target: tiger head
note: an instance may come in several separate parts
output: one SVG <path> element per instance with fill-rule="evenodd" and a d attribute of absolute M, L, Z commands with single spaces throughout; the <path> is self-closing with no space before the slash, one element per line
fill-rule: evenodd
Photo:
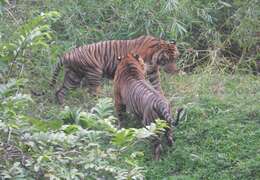
<path fill-rule="evenodd" d="M 174 73 L 178 71 L 176 64 L 176 61 L 180 54 L 180 53 L 176 45 L 176 41 L 172 40 L 174 41 L 167 42 L 165 41 L 161 41 L 158 46 L 158 51 L 154 54 L 153 58 L 156 64 L 157 64 L 164 68 L 165 72 L 170 73 Z"/>
<path fill-rule="evenodd" d="M 143 71 L 145 67 L 145 65 L 144 61 L 139 55 L 139 54 L 132 53 L 132 55 L 134 58 L 134 59 L 138 61 L 142 69 Z"/>
<path fill-rule="evenodd" d="M 120 62 L 124 61 L 135 60 L 140 65 L 142 70 L 144 71 L 145 65 L 143 58 L 140 57 L 140 55 L 132 52 L 130 53 L 125 57 L 122 57 L 120 56 L 116 59 Z"/>

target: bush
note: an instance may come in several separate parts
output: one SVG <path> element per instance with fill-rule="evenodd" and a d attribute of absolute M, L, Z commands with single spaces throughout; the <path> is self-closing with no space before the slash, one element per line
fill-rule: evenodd
<path fill-rule="evenodd" d="M 37 179 L 41 177 L 53 179 L 80 179 L 87 177 L 95 179 L 105 177 L 114 177 L 118 179 L 143 179 L 144 169 L 138 166 L 138 159 L 143 156 L 142 152 L 134 148 L 138 142 L 142 142 L 146 139 L 153 137 L 165 127 L 165 122 L 161 121 L 141 129 L 134 128 L 117 130 L 115 127 L 115 119 L 112 115 L 111 109 L 113 106 L 111 99 L 100 99 L 98 104 L 90 112 L 83 112 L 79 110 L 74 111 L 67 107 L 60 114 L 61 120 L 49 121 L 34 118 L 26 113 L 29 103 L 33 103 L 29 96 L 18 93 L 19 87 L 25 83 L 20 80 L 13 80 L 5 84 L 1 84 L 0 93 L 1 102 L 0 105 L 0 136 L 1 140 L 0 147 L 1 156 L 0 173 L 1 177 L 6 178 L 26 178 Z"/>

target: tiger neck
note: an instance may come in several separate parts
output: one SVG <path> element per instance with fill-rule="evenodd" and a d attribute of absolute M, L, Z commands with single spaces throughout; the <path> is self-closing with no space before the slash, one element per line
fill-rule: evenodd
<path fill-rule="evenodd" d="M 154 37 L 150 36 L 146 36 L 137 40 L 140 41 L 137 43 L 135 48 L 136 48 L 137 53 L 143 58 L 145 63 L 151 63 L 154 54 L 159 50 L 159 46 L 160 40 Z"/>

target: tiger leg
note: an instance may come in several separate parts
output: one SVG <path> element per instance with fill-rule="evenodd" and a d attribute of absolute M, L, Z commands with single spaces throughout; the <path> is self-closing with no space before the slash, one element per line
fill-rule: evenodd
<path fill-rule="evenodd" d="M 155 137 L 157 138 L 153 140 L 153 157 L 155 160 L 159 160 L 162 152 L 163 150 L 161 142 L 160 137 Z"/>
<path fill-rule="evenodd" d="M 160 94 L 164 95 L 163 91 L 160 84 L 160 77 L 159 66 L 154 66 L 156 67 L 148 67 L 146 73 L 148 79 L 152 86 L 159 92 L 160 92 Z"/>
<path fill-rule="evenodd" d="M 162 135 L 158 134 L 157 135 L 152 141 L 153 157 L 155 160 L 159 160 L 163 149 L 162 147 L 161 140 L 161 136 Z M 154 111 L 151 111 L 150 112 L 149 107 L 144 110 L 143 122 L 144 126 L 150 125 L 152 121 L 153 120 L 157 118 L 158 117 Z"/>
<path fill-rule="evenodd" d="M 87 76 L 86 74 L 88 89 L 89 87 L 89 93 L 94 96 L 98 96 L 100 93 L 101 88 L 100 85 L 101 87 L 102 71 L 94 71 L 90 70 L 92 71 L 88 71 Z"/>
<path fill-rule="evenodd" d="M 147 126 L 151 124 L 152 116 L 151 118 L 152 112 L 147 109 L 149 109 L 148 105 L 144 110 L 143 119 L 143 123 L 142 121 L 143 126 Z"/>
<path fill-rule="evenodd" d="M 116 96 L 118 97 L 115 97 L 115 107 L 118 119 L 118 128 L 122 128 L 123 126 L 123 121 L 124 115 L 126 111 L 126 105 L 123 104 L 120 97 Z"/>
<path fill-rule="evenodd" d="M 143 125 L 146 126 L 150 125 L 153 121 L 154 123 L 154 120 L 158 118 L 158 117 L 157 113 L 153 110 L 151 110 L 151 106 L 153 105 L 149 106 L 146 106 L 144 110 L 143 117 Z"/>
<path fill-rule="evenodd" d="M 123 104 L 116 104 L 116 109 L 118 120 L 118 127 L 119 129 L 122 128 L 124 123 L 123 124 L 124 120 L 124 115 L 126 112 L 126 106 Z"/>
<path fill-rule="evenodd" d="M 63 104 L 64 98 L 64 97 L 68 91 L 69 89 L 76 88 L 80 86 L 80 84 L 82 77 L 78 74 L 71 70 L 67 70 L 65 73 L 63 84 L 60 88 L 56 93 L 56 98 L 59 104 Z"/>
<path fill-rule="evenodd" d="M 173 129 L 172 124 L 173 120 L 171 118 L 167 120 L 165 120 L 166 122 L 168 127 L 165 128 L 166 132 L 165 130 L 165 135 L 167 140 L 167 144 L 170 146 L 172 146 L 174 141 L 173 138 Z M 161 119 L 165 119 L 165 116 L 158 115 L 159 118 Z"/>
<path fill-rule="evenodd" d="M 168 124 L 168 126 L 170 127 L 166 128 L 166 132 L 167 144 L 170 146 L 172 146 L 174 141 L 173 136 L 173 129 L 171 125 L 172 124 Z"/>
<path fill-rule="evenodd" d="M 81 81 L 81 87 L 84 88 L 88 87 L 88 82 L 86 77 L 83 77 Z"/>

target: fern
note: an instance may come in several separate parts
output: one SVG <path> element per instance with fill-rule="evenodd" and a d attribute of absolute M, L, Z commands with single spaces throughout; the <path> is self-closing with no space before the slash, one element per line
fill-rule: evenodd
<path fill-rule="evenodd" d="M 108 117 L 112 115 L 113 111 L 113 106 L 112 99 L 110 98 L 101 98 L 103 99 L 99 99 L 97 104 L 96 105 L 96 106 L 91 109 L 91 113 L 95 114 L 95 116 L 99 119 L 103 119 Z"/>
<path fill-rule="evenodd" d="M 59 115 L 66 125 L 67 124 L 76 124 L 74 123 L 78 124 L 80 116 L 80 109 L 75 110 L 71 109 L 70 108 L 69 106 L 65 106 L 64 110 L 62 111 L 61 111 L 60 115 Z"/>

